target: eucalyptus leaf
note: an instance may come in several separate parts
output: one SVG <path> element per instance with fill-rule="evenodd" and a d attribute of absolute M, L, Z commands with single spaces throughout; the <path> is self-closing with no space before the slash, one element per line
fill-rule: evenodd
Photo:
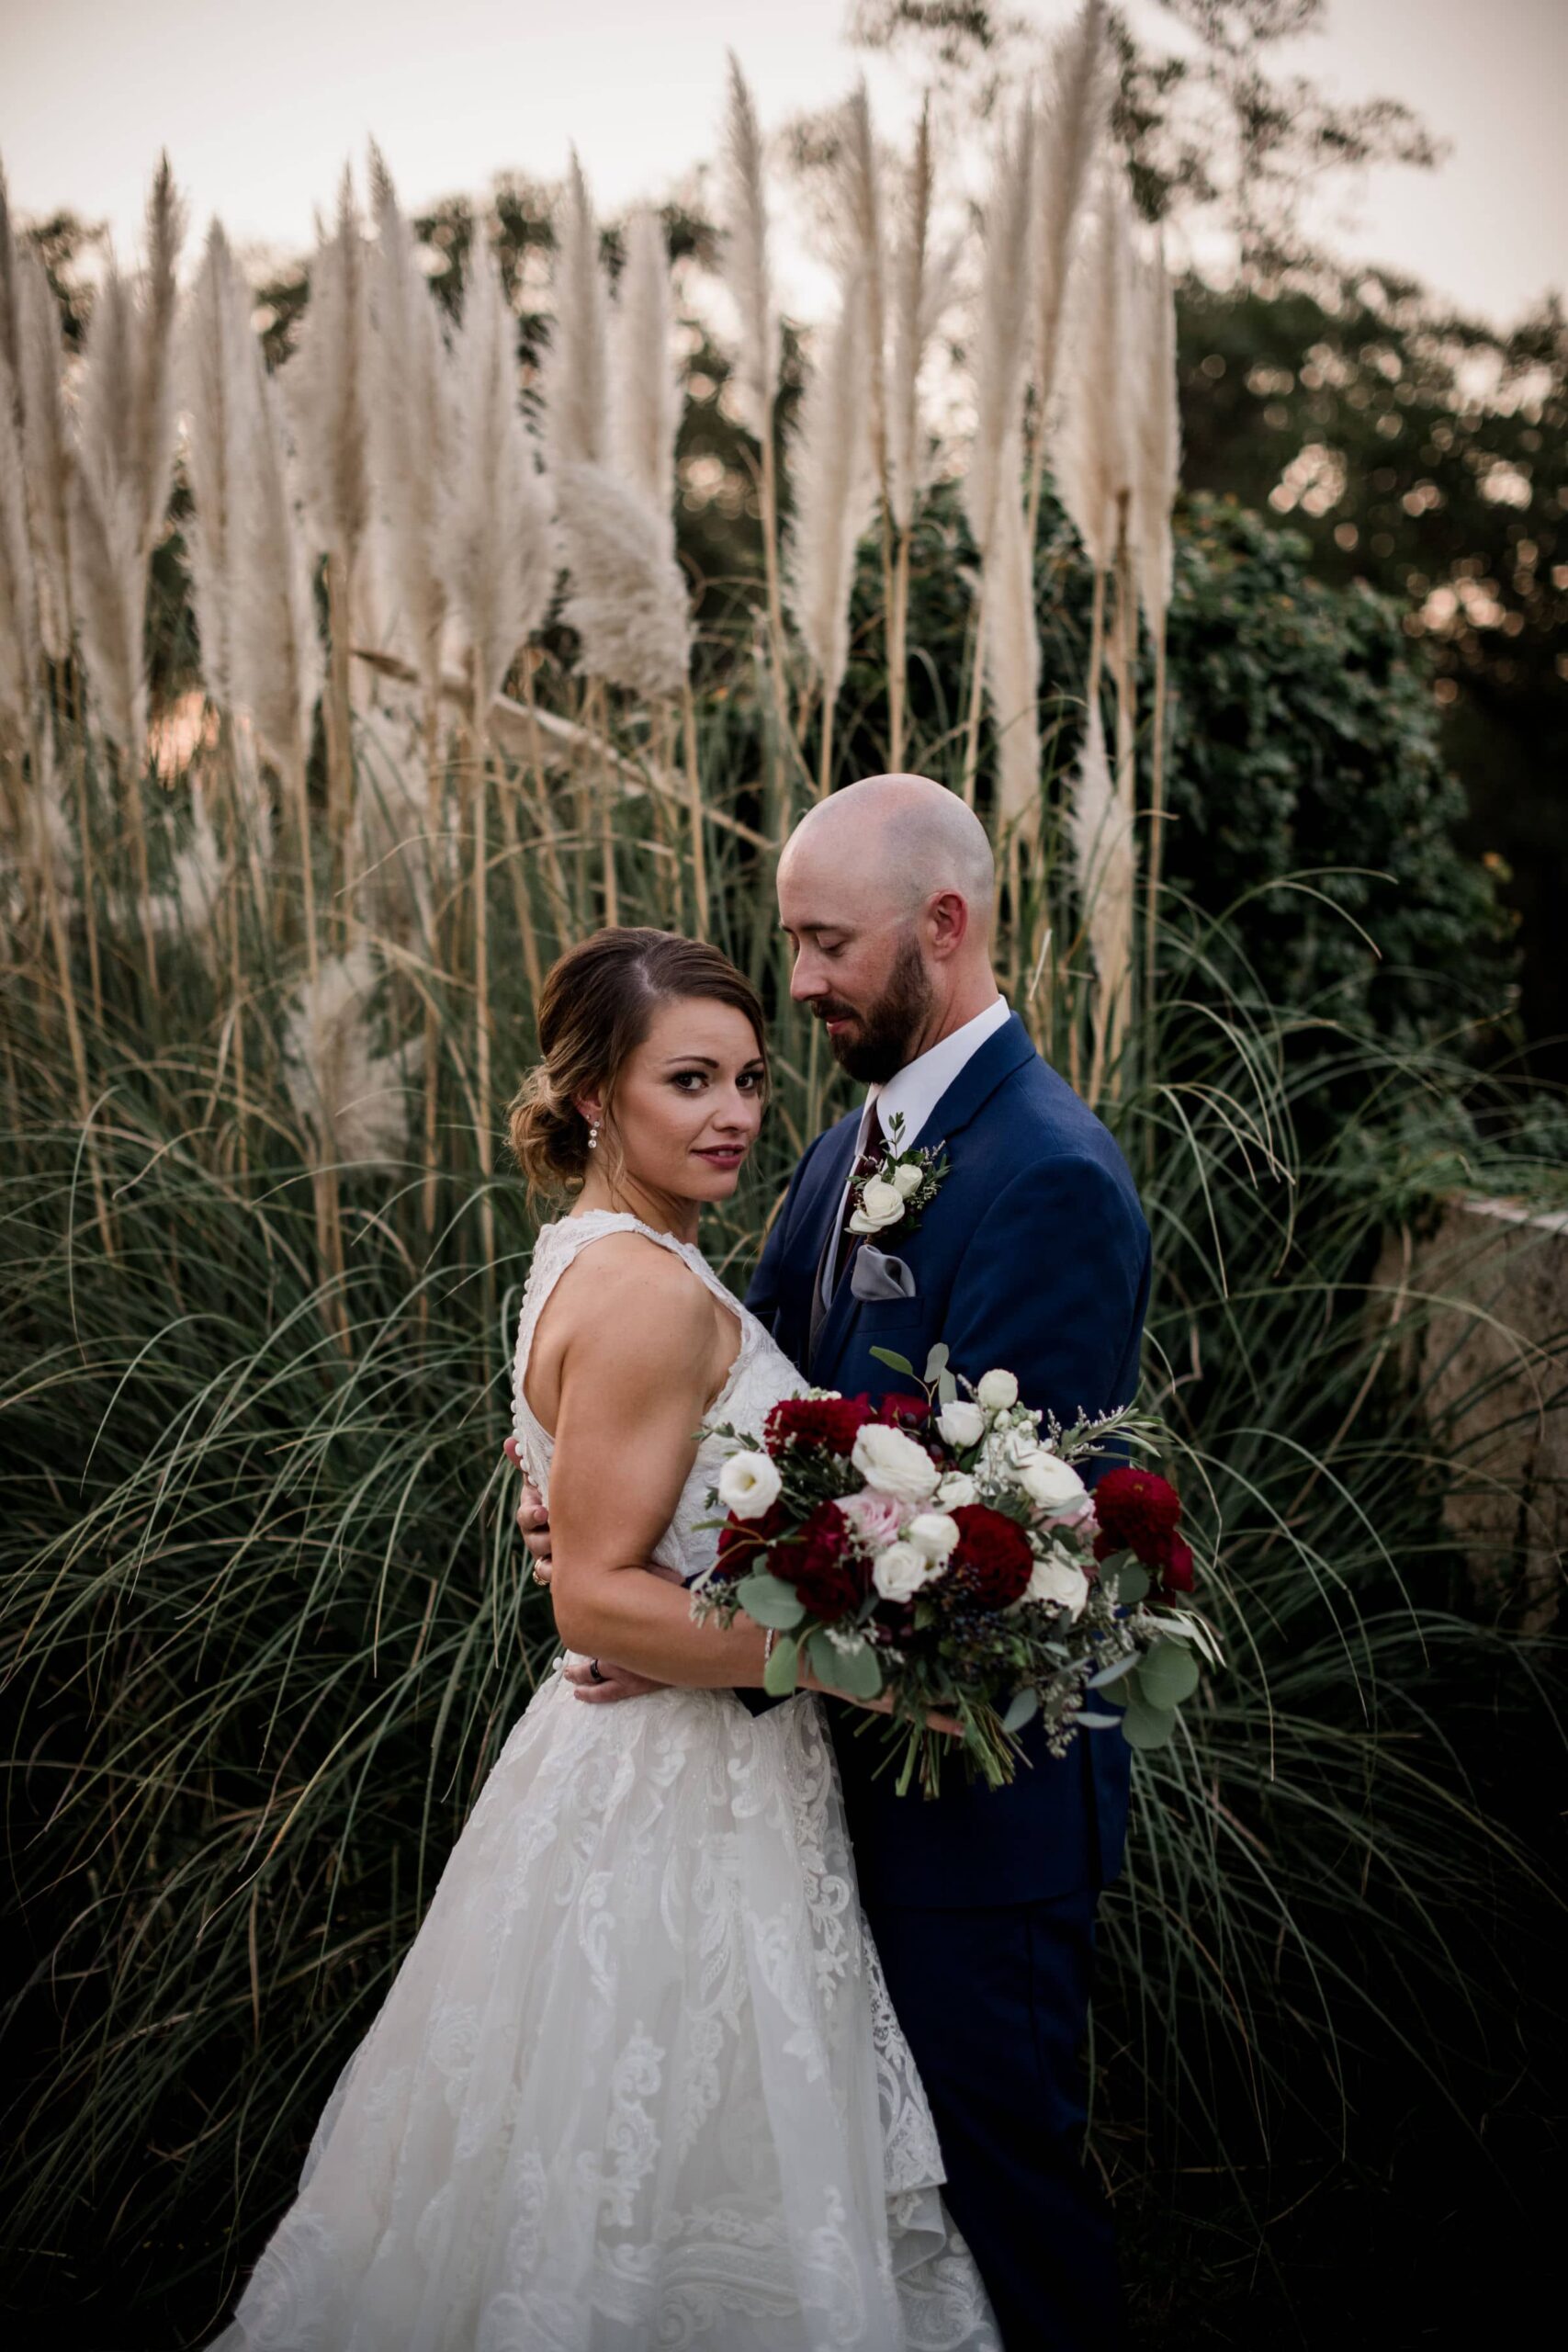
<path fill-rule="evenodd" d="M 939 1400 L 943 1406 L 956 1400 L 958 1393 L 956 1379 L 953 1374 L 944 1368 L 938 1375 L 938 1389 Z"/>
<path fill-rule="evenodd" d="M 1194 1692 L 1200 1679 L 1197 1662 L 1184 1644 L 1161 1641 L 1145 1656 L 1139 1668 L 1139 1689 L 1145 1700 L 1153 1706 L 1173 1708 Z"/>
<path fill-rule="evenodd" d="M 929 1386 L 944 1370 L 948 1363 L 950 1351 L 946 1342 L 939 1341 L 932 1345 L 928 1354 L 923 1377 L 924 1384 Z"/>
<path fill-rule="evenodd" d="M 912 1379 L 914 1375 L 913 1366 L 907 1358 L 892 1351 L 872 1346 L 869 1351 L 872 1356 L 892 1370 Z"/>
<path fill-rule="evenodd" d="M 1173 1735 L 1176 1718 L 1173 1711 L 1147 1706 L 1135 1701 L 1128 1706 L 1121 1720 L 1122 1735 L 1131 1746 L 1139 1750 L 1157 1749 L 1168 1744 Z"/>
<path fill-rule="evenodd" d="M 773 1696 L 785 1696 L 794 1691 L 797 1683 L 799 1638 L 792 1634 L 785 1634 L 776 1639 L 764 1668 L 763 1689 Z"/>
<path fill-rule="evenodd" d="M 1136 1560 L 1130 1559 L 1122 1563 L 1117 1573 L 1117 1598 L 1120 1604 L 1130 1607 L 1136 1605 L 1145 1599 L 1150 1589 L 1150 1580 L 1147 1570 Z"/>
<path fill-rule="evenodd" d="M 769 1629 L 789 1630 L 799 1624 L 807 1611 L 793 1587 L 764 1570 L 753 1570 L 735 1589 L 741 1606 L 756 1623 Z"/>
<path fill-rule="evenodd" d="M 1014 1733 L 1022 1729 L 1037 1713 L 1039 1705 L 1038 1695 L 1033 1688 L 1026 1686 L 1015 1694 L 1001 1717 L 1002 1726 L 1006 1732 Z"/>
<path fill-rule="evenodd" d="M 1098 1730 L 1113 1729 L 1121 1726 L 1125 1719 L 1122 1713 L 1111 1714 L 1082 1711 L 1076 1718 L 1077 1724 L 1082 1729 Z"/>
<path fill-rule="evenodd" d="M 1138 1655 L 1134 1650 L 1121 1657 L 1089 1679 L 1085 1688 L 1091 1690 L 1104 1689 L 1133 1671 L 1138 1664 Z"/>
<path fill-rule="evenodd" d="M 818 1679 L 855 1699 L 869 1699 L 877 1696 L 882 1687 L 881 1668 L 874 1651 L 866 1644 L 852 1651 L 840 1651 L 819 1634 L 812 1636 L 810 1654 Z M 828 1664 L 818 1662 L 825 1652 Z"/>

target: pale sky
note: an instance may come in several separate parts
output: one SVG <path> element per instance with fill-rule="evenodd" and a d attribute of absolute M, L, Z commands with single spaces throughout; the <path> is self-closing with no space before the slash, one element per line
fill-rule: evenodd
<path fill-rule="evenodd" d="M 501 168 L 554 178 L 575 140 L 603 211 L 660 194 L 713 149 L 723 111 L 726 44 L 737 46 L 768 126 L 844 92 L 861 67 L 841 39 L 844 0 L 0 0 L 0 142 L 15 209 L 25 216 L 64 207 L 109 221 L 123 259 L 133 254 L 151 165 L 165 145 L 192 209 L 193 245 L 215 211 L 237 243 L 299 250 L 310 237 L 313 207 L 329 208 L 345 159 L 361 174 L 367 137 L 379 141 L 409 211 L 462 189 L 480 194 Z M 1347 252 L 1405 270 L 1504 325 L 1547 288 L 1568 282 L 1568 0 L 1333 0 L 1327 34 L 1295 45 L 1295 62 L 1345 99 L 1388 94 L 1409 102 L 1453 151 L 1438 174 L 1377 173 L 1329 225 Z M 879 127 L 895 133 L 910 112 L 910 88 L 900 70 L 873 60 L 868 74 Z M 785 303 L 815 311 L 816 271 L 800 260 L 784 271 Z M 1134 22 L 1172 47 L 1177 37 L 1155 0 L 1130 0 Z M 1021 0 L 1047 27 L 1066 20 L 1071 0 Z"/>

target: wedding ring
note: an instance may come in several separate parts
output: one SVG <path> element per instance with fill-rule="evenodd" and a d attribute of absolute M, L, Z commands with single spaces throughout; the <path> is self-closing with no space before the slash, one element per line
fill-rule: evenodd
<path fill-rule="evenodd" d="M 591 1679 L 597 1683 L 604 1683 L 607 1679 L 601 1670 L 597 1657 L 593 1657 L 589 1662 L 589 1672 Z"/>

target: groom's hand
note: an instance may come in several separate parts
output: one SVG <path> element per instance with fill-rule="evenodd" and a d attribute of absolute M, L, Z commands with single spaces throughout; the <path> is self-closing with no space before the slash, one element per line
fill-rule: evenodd
<path fill-rule="evenodd" d="M 593 1661 L 570 1658 L 562 1669 L 563 1678 L 572 1688 L 576 1698 L 586 1703 L 608 1703 L 669 1687 L 603 1657 Z M 592 1669 L 596 1664 L 600 1674 L 596 1679 Z"/>
<path fill-rule="evenodd" d="M 525 1479 L 521 1500 L 516 1514 L 516 1523 L 534 1562 L 533 1577 L 537 1583 L 547 1587 L 550 1577 L 551 1543 L 548 1517 L 542 1495 L 532 1483 Z M 503 1445 L 503 1452 L 515 1467 L 521 1468 L 515 1439 L 508 1437 Z"/>

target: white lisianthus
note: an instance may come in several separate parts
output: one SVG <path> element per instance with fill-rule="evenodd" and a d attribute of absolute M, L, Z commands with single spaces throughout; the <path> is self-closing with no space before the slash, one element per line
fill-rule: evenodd
<path fill-rule="evenodd" d="M 1010 1371 L 994 1369 L 986 1374 L 979 1382 L 976 1393 L 978 1404 L 989 1413 L 1009 1409 L 1018 1401 L 1019 1388 L 1017 1379 Z"/>
<path fill-rule="evenodd" d="M 940 1474 L 922 1447 L 902 1430 L 875 1423 L 864 1425 L 856 1435 L 852 1453 L 852 1464 L 872 1487 L 906 1504 L 922 1505 L 932 1497 Z"/>
<path fill-rule="evenodd" d="M 929 1557 L 911 1542 L 898 1540 L 877 1554 L 873 1567 L 873 1583 L 878 1593 L 889 1600 L 906 1601 L 913 1598 L 931 1577 L 932 1570 Z"/>
<path fill-rule="evenodd" d="M 937 1488 L 934 1499 L 945 1513 L 975 1504 L 978 1496 L 975 1480 L 967 1473 L 953 1472 L 943 1476 Z"/>
<path fill-rule="evenodd" d="M 862 1191 L 860 1204 L 849 1219 L 850 1231 L 863 1235 L 877 1232 L 897 1222 L 903 1216 L 905 1205 L 904 1197 L 896 1185 L 877 1178 L 871 1178 Z"/>
<path fill-rule="evenodd" d="M 932 1563 L 943 1561 L 957 1544 L 961 1532 L 955 1520 L 941 1510 L 921 1512 L 911 1521 L 906 1532 L 907 1541 Z"/>
<path fill-rule="evenodd" d="M 924 1180 L 924 1170 L 918 1163 L 901 1162 L 893 1169 L 891 1182 L 902 1199 L 907 1200 L 919 1191 Z"/>
<path fill-rule="evenodd" d="M 1083 1568 L 1061 1552 L 1054 1549 L 1050 1556 L 1043 1560 L 1036 1559 L 1023 1599 L 1065 1607 L 1075 1621 L 1081 1611 L 1089 1594 L 1089 1580 Z"/>
<path fill-rule="evenodd" d="M 723 1465 L 716 1483 L 719 1498 L 728 1510 L 741 1521 L 761 1518 L 772 1506 L 781 1493 L 782 1480 L 777 1465 L 764 1451 L 749 1451 L 733 1453 Z"/>
<path fill-rule="evenodd" d="M 964 1450 L 977 1443 L 985 1433 L 985 1416 L 978 1403 L 954 1398 L 943 1406 L 938 1417 L 937 1427 L 942 1439 L 956 1449 Z"/>
<path fill-rule="evenodd" d="M 1088 1501 L 1088 1490 L 1075 1467 L 1045 1449 L 1037 1449 L 1018 1469 L 1018 1480 L 1030 1498 L 1040 1510 L 1058 1517 L 1076 1515 Z"/>

